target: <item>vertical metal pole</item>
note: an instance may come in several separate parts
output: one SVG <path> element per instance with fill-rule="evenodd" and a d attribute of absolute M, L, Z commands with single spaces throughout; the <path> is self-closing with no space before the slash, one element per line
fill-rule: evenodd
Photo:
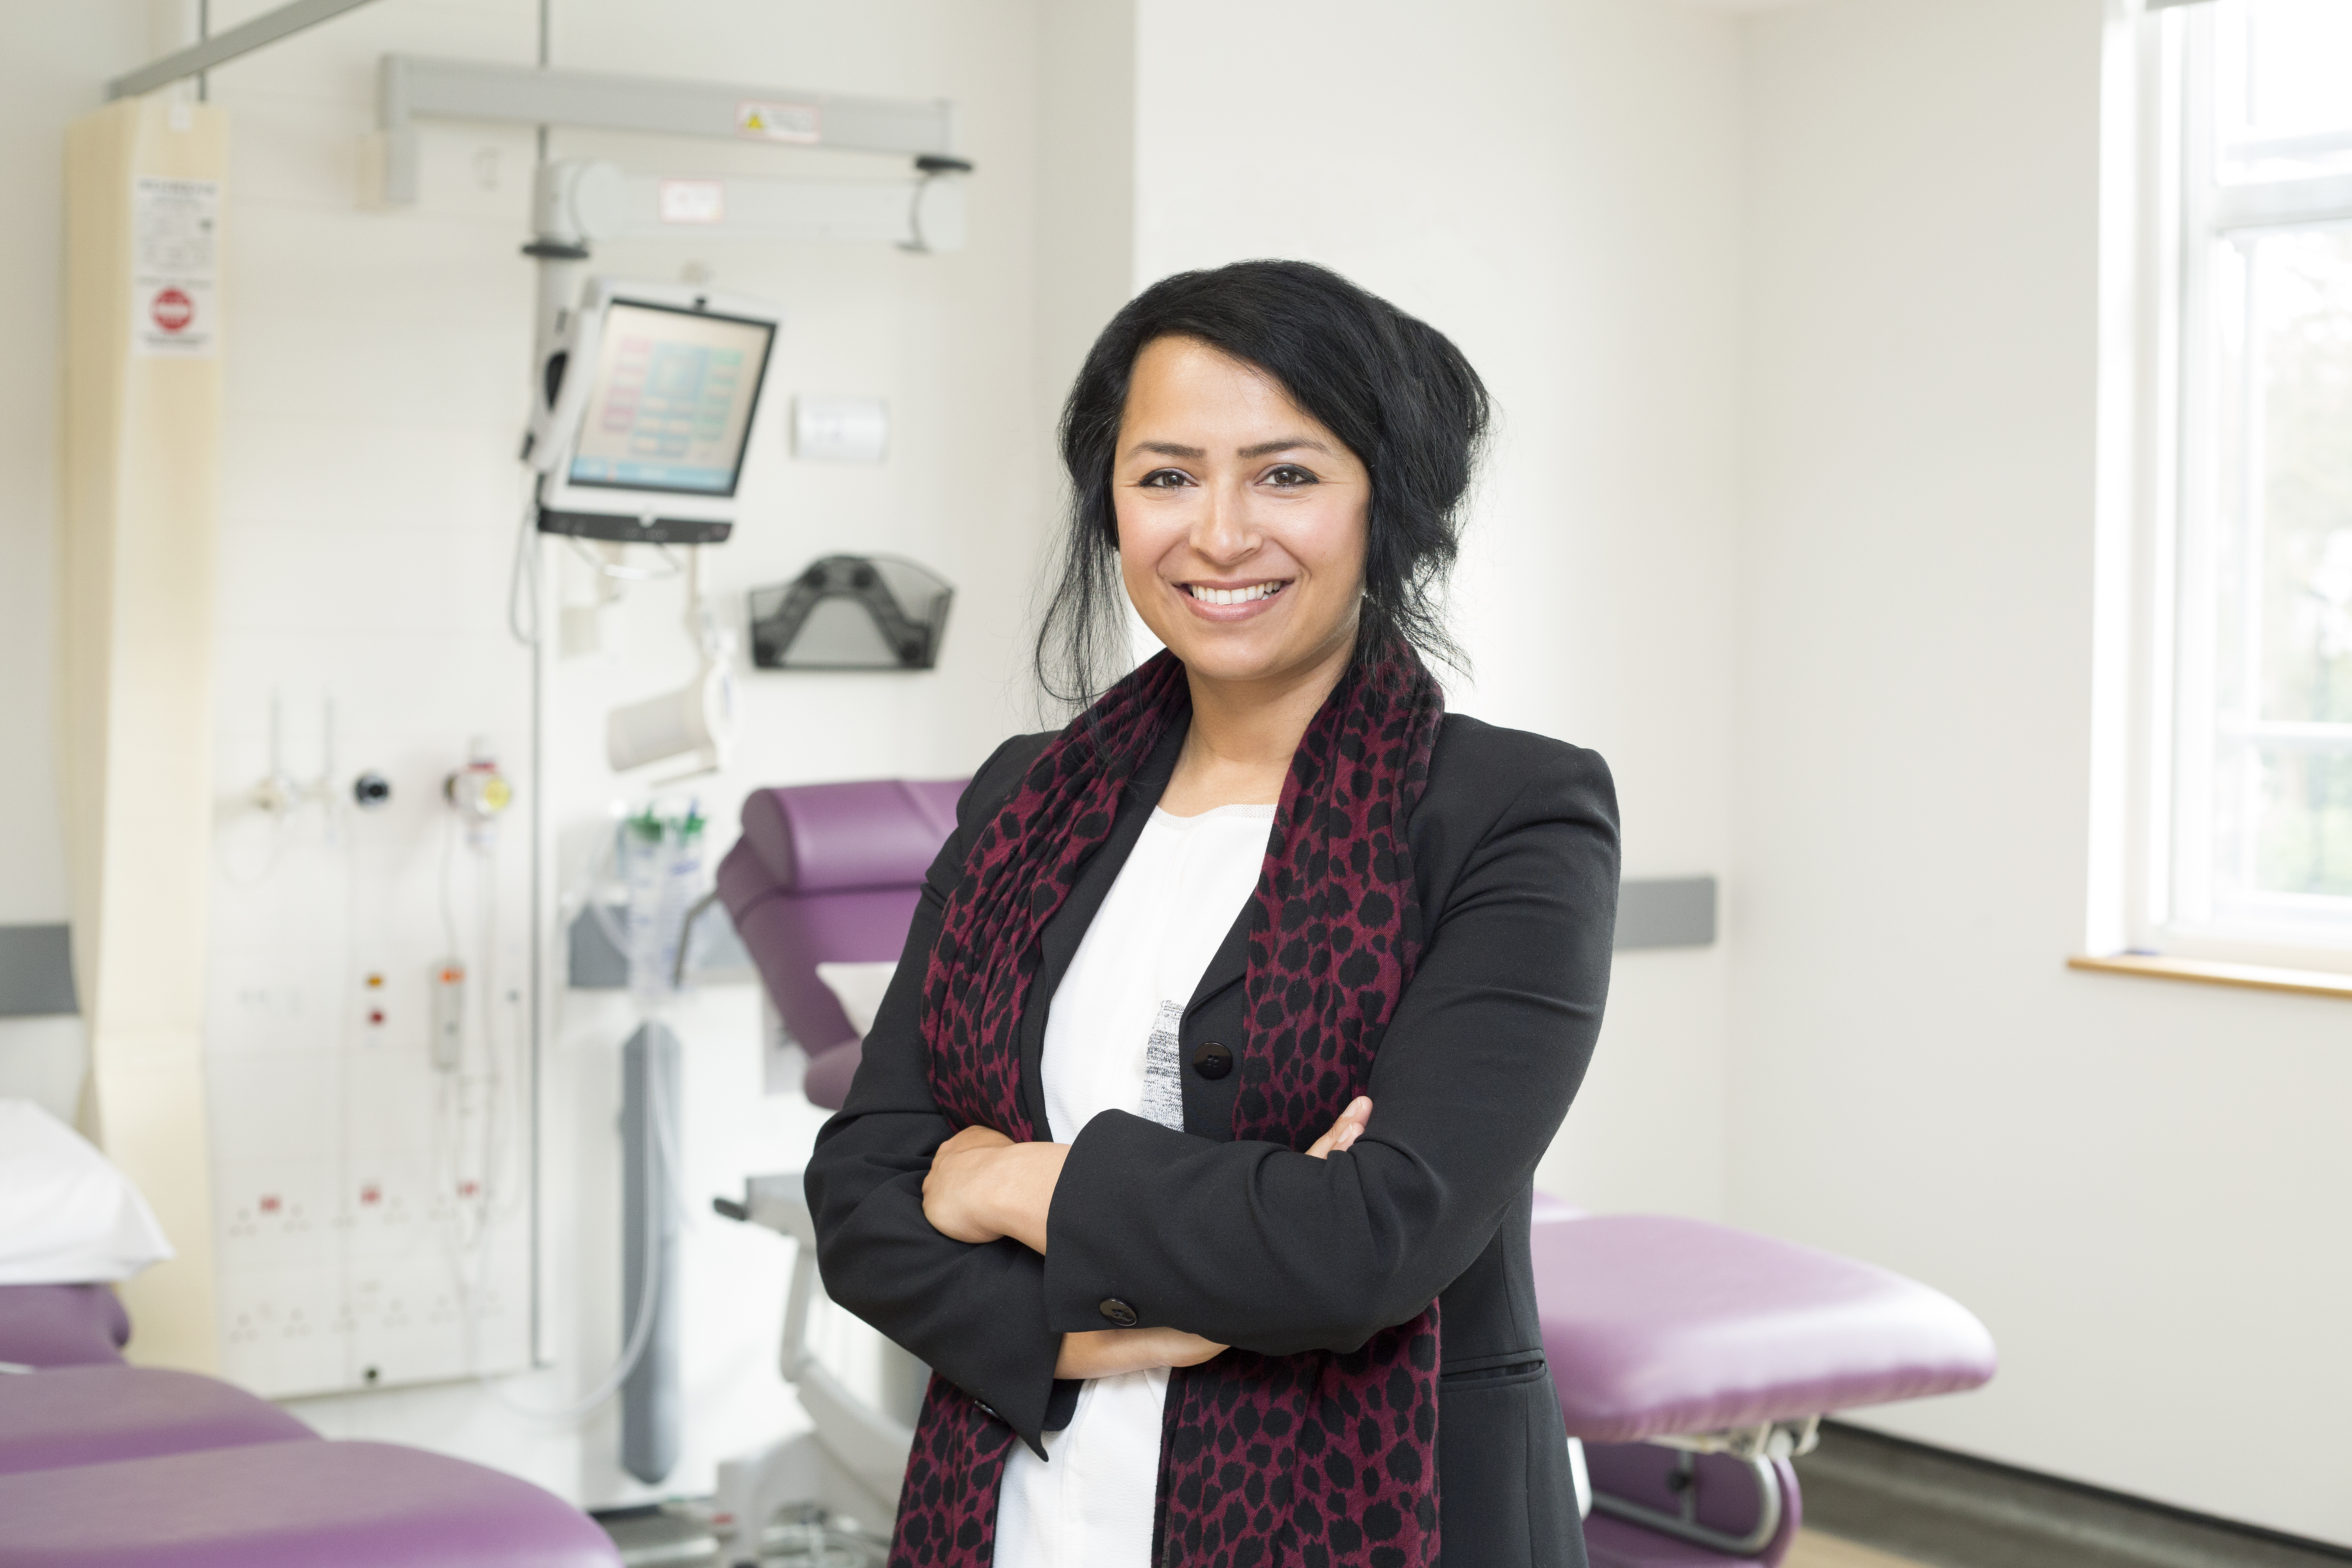
<path fill-rule="evenodd" d="M 638 1361 L 623 1384 L 622 1462 L 626 1471 L 649 1485 L 664 1479 L 677 1463 L 680 1411 L 677 1306 L 677 1198 L 675 1172 L 667 1170 L 663 1151 L 680 1147 L 677 1122 L 679 1050 L 677 1039 L 661 1022 L 648 1019 L 624 1047 L 624 1067 L 625 1342 L 635 1333 L 647 1268 L 657 1270 L 652 1323 Z"/>
<path fill-rule="evenodd" d="M 530 1090 L 531 1198 L 530 1202 L 531 1342 L 533 1359 L 544 1364 L 543 1220 L 539 1163 L 542 1132 L 541 1088 L 544 1036 L 550 991 L 548 947 L 558 937 L 544 928 L 548 901 L 550 811 L 546 764 L 554 666 L 547 647 L 552 599 L 541 540 L 535 532 L 519 547 L 531 552 L 531 700 L 530 805 L 531 843 L 530 931 L 531 993 L 530 1067 Z M 539 401 L 546 356 L 576 291 L 581 261 L 541 258 L 538 264 L 530 383 L 533 406 Z"/>
<path fill-rule="evenodd" d="M 548 985 L 548 950 L 553 936 L 545 929 L 548 810 L 545 770 L 546 686 L 549 674 L 545 631 L 547 618 L 541 541 L 535 533 L 520 546 L 532 552 L 534 568 L 530 575 L 532 629 L 530 672 L 531 687 L 530 739 L 529 822 L 530 840 L 528 941 L 529 973 L 527 1092 L 530 1100 L 528 1126 L 530 1321 L 528 1353 L 533 1365 L 548 1364 L 544 1352 L 542 1153 L 543 1046 Z"/>
<path fill-rule="evenodd" d="M 537 65 L 542 71 L 550 66 L 551 56 L 551 0 L 540 0 L 538 13 Z M 549 150 L 549 126 L 541 122 L 536 129 L 536 156 L 539 163 L 546 163 Z"/>

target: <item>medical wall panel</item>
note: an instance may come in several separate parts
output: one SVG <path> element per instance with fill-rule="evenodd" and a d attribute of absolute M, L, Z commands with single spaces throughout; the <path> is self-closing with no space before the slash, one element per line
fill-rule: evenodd
<path fill-rule="evenodd" d="M 366 39 L 321 37 L 334 69 L 305 76 L 292 56 L 260 57 L 214 84 L 252 119 L 237 154 L 236 227 L 226 259 L 244 307 L 223 426 L 214 795 L 218 809 L 206 1045 L 225 1323 L 223 1367 L 246 1385 L 282 1398 L 509 1374 L 531 1365 L 533 1156 L 529 958 L 530 658 L 506 626 L 506 590 L 520 497 L 513 446 L 526 407 L 530 269 L 513 258 L 530 149 L 528 132 L 471 138 L 415 214 L 394 226 L 356 207 L 350 150 L 373 112 Z M 471 833 L 443 788 L 478 752 L 495 762 L 515 795 L 503 819 Z M 463 1016 L 454 1054 L 436 1055 L 436 992 Z M 390 800 L 362 810 L 352 789 L 362 772 L 389 782 Z"/>
<path fill-rule="evenodd" d="M 401 732 L 418 720 L 385 716 L 383 687 L 343 667 L 390 663 L 418 678 L 466 684 L 464 668 L 383 651 L 381 598 L 358 634 L 330 641 L 308 629 L 249 636 L 224 664 L 236 683 L 254 682 L 264 723 L 224 720 L 220 787 L 231 817 L 222 833 L 208 1037 L 217 1242 L 225 1300 L 240 1302 L 224 1345 L 224 1369 L 246 1385 L 281 1397 L 469 1377 L 528 1364 L 530 1178 L 523 845 L 511 834 L 470 835 L 442 795 L 443 781 L 466 765 L 470 739 L 436 745 Z M 332 784 L 273 813 L 237 794 L 271 771 Z M 436 1057 L 436 996 L 447 971 L 462 973 L 455 1057 Z M 364 813 L 348 795 L 349 777 L 365 769 L 391 782 L 392 801 Z M 495 687 L 487 701 L 450 705 L 485 738 L 502 716 Z"/>
<path fill-rule="evenodd" d="M 178 1255 L 126 1284 L 136 1361 L 209 1371 L 217 1362 L 205 1098 L 201 1065 L 211 828 L 213 596 L 225 329 L 222 279 L 229 139 L 223 111 L 165 95 L 109 105 L 68 126 L 59 763 L 77 973 L 91 1059 L 85 1128 L 148 1196 Z"/>

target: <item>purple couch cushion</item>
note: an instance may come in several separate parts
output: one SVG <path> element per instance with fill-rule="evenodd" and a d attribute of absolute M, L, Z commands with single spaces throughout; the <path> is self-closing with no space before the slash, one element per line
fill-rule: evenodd
<path fill-rule="evenodd" d="M 620 1568 L 610 1539 L 586 1516 L 536 1486 L 496 1471 L 413 1448 L 374 1443 L 309 1441 L 211 1450 L 0 1477 L 0 1564 L 7 1568 Z"/>
<path fill-rule="evenodd" d="M 111 1289 L 103 1284 L 0 1285 L 0 1362 L 47 1367 L 121 1363 L 121 1347 L 128 1342 L 131 1325 L 123 1307 Z"/>
<path fill-rule="evenodd" d="M 1748 1537 L 1763 1521 L 1766 1495 L 1751 1465 L 1722 1454 L 1696 1456 L 1688 1477 L 1681 1473 L 1681 1454 L 1652 1444 L 1588 1444 L 1584 1453 L 1595 1495 L 1610 1495 L 1672 1517 L 1680 1515 L 1687 1499 L 1700 1525 L 1736 1539 Z M 1788 1459 L 1769 1460 L 1778 1483 L 1782 1506 L 1778 1527 L 1751 1557 L 1728 1557 L 1595 1510 L 1586 1522 L 1587 1554 L 1592 1568 L 1734 1568 L 1743 1563 L 1769 1568 L 1783 1559 L 1801 1525 L 1802 1507 L 1797 1475 Z"/>
<path fill-rule="evenodd" d="M 866 888 L 917 886 L 954 827 L 954 807 L 966 781 L 877 780 L 756 790 L 746 799 L 741 814 L 743 840 L 751 845 L 777 888 L 803 894 Z"/>
<path fill-rule="evenodd" d="M 316 1436 L 301 1421 L 267 1402 L 219 1380 L 177 1371 L 122 1366 L 87 1366 L 0 1377 L 0 1475 L 242 1445 L 306 1440 Z"/>
<path fill-rule="evenodd" d="M 1990 1334 L 1971 1314 L 1938 1291 L 1868 1264 L 1729 1227 L 1667 1216 L 1614 1215 L 1533 1227 L 1535 1279 L 1544 1341 L 1570 1435 L 1605 1443 L 1704 1432 L 1976 1387 L 1992 1377 L 1997 1361 Z"/>
<path fill-rule="evenodd" d="M 855 1039 L 812 1057 L 803 1084 L 803 1093 L 812 1103 L 824 1110 L 838 1110 L 842 1108 L 862 1058 L 862 1043 Z"/>
<path fill-rule="evenodd" d="M 791 1036 L 814 1056 L 856 1037 L 833 990 L 817 976 L 814 965 L 826 962 L 888 962 L 899 958 L 919 895 L 918 888 L 859 889 L 804 896 L 773 890 L 739 903 L 730 889 L 730 872 L 746 853 L 740 845 L 722 863 L 719 887 L 740 936 Z"/>
<path fill-rule="evenodd" d="M 891 962 L 900 955 L 928 868 L 954 827 L 954 809 L 966 781 L 878 781 L 764 788 L 747 796 L 742 811 L 743 835 L 719 866 L 716 888 L 787 1029 L 814 1058 L 856 1037 L 856 1031 L 814 968 L 820 962 Z"/>

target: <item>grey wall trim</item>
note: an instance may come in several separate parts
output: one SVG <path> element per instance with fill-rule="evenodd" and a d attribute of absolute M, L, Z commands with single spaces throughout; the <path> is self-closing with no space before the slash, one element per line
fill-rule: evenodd
<path fill-rule="evenodd" d="M 75 1015 L 79 1010 L 71 967 L 69 927 L 60 923 L 47 925 L 0 925 L 0 1017 Z"/>
<path fill-rule="evenodd" d="M 1630 879 L 1622 884 L 1613 945 L 1617 951 L 1706 947 L 1717 941 L 1717 881 L 1714 877 Z M 568 984 L 576 989 L 616 989 L 627 986 L 627 960 L 612 943 L 601 922 L 583 909 L 568 932 Z M 751 963 L 720 904 L 712 906 L 697 923 L 688 971 L 702 984 L 724 984 L 754 978 Z"/>
<path fill-rule="evenodd" d="M 1614 943 L 1616 951 L 1709 946 L 1717 940 L 1717 882 L 1713 876 L 1685 878 L 1630 879 L 1621 885 Z"/>

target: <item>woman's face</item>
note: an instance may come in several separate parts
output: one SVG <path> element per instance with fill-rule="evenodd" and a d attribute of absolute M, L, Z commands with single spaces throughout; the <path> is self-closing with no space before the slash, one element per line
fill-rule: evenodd
<path fill-rule="evenodd" d="M 1126 591 L 1145 622 L 1197 679 L 1278 682 L 1344 655 L 1353 645 L 1366 552 L 1370 479 L 1363 463 L 1266 374 L 1191 337 L 1164 337 L 1149 343 L 1136 360 L 1118 439 L 1112 488 Z"/>

